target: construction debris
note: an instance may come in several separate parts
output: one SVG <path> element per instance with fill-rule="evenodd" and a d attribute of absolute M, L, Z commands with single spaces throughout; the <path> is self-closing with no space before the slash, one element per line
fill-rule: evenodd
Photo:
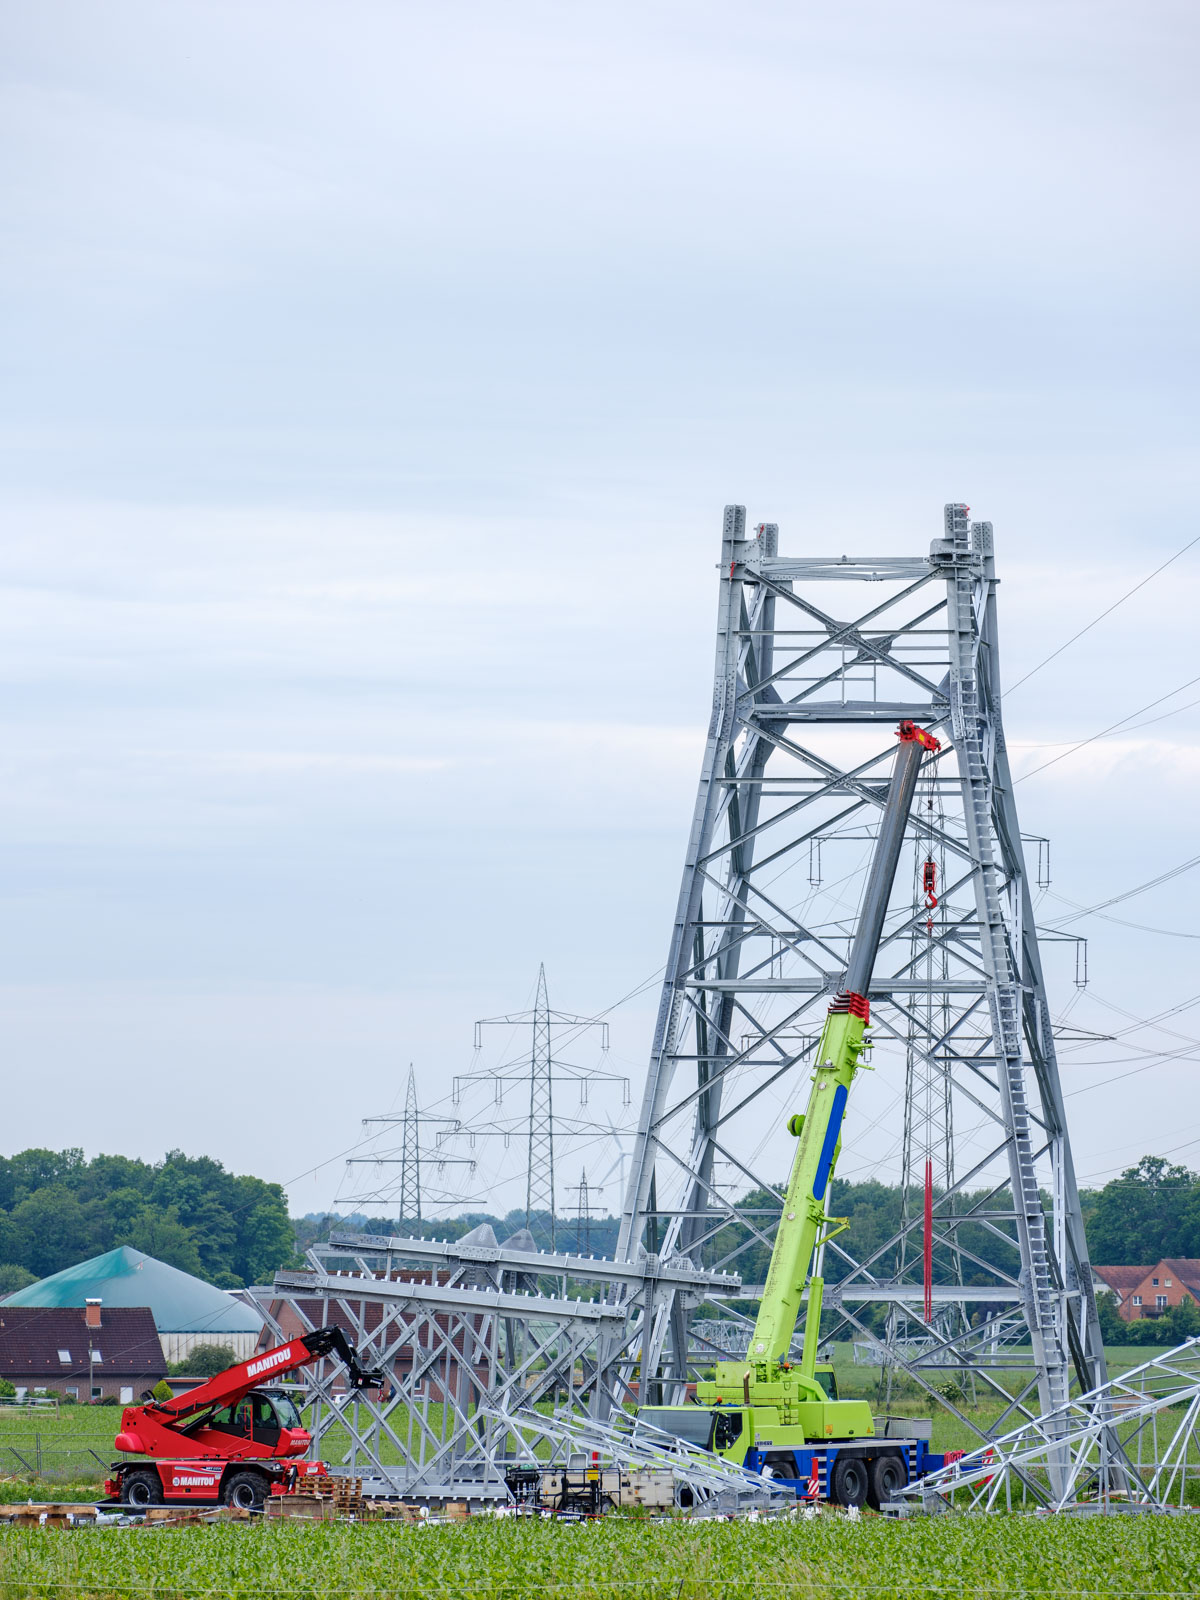
<path fill-rule="evenodd" d="M 26 1527 L 39 1526 L 63 1528 L 95 1524 L 97 1515 L 96 1507 L 89 1503 L 68 1502 L 64 1503 L 35 1503 L 29 1502 L 0 1506 L 0 1522 Z"/>

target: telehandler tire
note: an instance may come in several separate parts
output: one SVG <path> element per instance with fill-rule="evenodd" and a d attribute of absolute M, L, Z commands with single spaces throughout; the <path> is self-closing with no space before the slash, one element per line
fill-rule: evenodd
<path fill-rule="evenodd" d="M 161 1481 L 158 1472 L 152 1469 L 141 1469 L 127 1472 L 123 1475 L 120 1498 L 122 1503 L 133 1509 L 139 1510 L 165 1503 Z"/>
<path fill-rule="evenodd" d="M 268 1482 L 261 1473 L 253 1471 L 238 1471 L 229 1477 L 223 1489 L 222 1498 L 224 1504 L 240 1510 L 263 1511 L 268 1494 Z"/>

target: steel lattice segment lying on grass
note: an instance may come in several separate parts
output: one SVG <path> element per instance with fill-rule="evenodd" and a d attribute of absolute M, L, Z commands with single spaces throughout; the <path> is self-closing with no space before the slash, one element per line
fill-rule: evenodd
<path fill-rule="evenodd" d="M 960 1508 L 988 1509 L 1028 1502 L 1057 1511 L 1089 1506 L 1105 1511 L 1181 1509 L 1189 1504 L 1189 1488 L 1200 1483 L 1200 1339 L 1192 1339 L 977 1449 L 905 1491 L 931 1505 L 948 1503 Z"/>
<path fill-rule="evenodd" d="M 549 1417 L 527 1412 L 515 1416 L 496 1413 L 493 1419 L 516 1444 L 518 1459 L 539 1466 L 535 1443 L 548 1442 L 557 1458 L 601 1471 L 607 1467 L 668 1472 L 676 1483 L 675 1504 L 694 1515 L 795 1507 L 795 1494 L 706 1451 L 697 1450 L 679 1438 L 624 1413 L 608 1423 L 560 1410 Z"/>

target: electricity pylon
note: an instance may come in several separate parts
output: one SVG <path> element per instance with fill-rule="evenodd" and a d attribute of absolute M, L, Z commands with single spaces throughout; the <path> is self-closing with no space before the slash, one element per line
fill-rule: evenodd
<path fill-rule="evenodd" d="M 453 1102 L 458 1106 L 464 1085 L 487 1083 L 493 1085 L 495 1113 L 503 1104 L 505 1084 L 528 1084 L 528 1114 L 520 1123 L 501 1114 L 492 1114 L 485 1125 L 478 1121 L 457 1130 L 470 1138 L 501 1137 L 507 1146 L 514 1137 L 524 1137 L 527 1148 L 525 1223 L 528 1228 L 534 1215 L 543 1211 L 549 1215 L 549 1246 L 555 1247 L 555 1136 L 595 1133 L 600 1125 L 588 1118 L 565 1116 L 554 1111 L 554 1081 L 574 1083 L 578 1087 L 580 1104 L 587 1105 L 590 1085 L 597 1082 L 621 1083 L 624 1099 L 628 1104 L 628 1079 L 600 1069 L 575 1066 L 556 1054 L 552 1046 L 552 1031 L 565 1028 L 573 1038 L 592 1028 L 600 1028 L 602 1049 L 608 1051 L 608 1022 L 550 1009 L 544 964 L 540 965 L 533 1009 L 475 1022 L 475 1049 L 482 1049 L 482 1029 L 495 1026 L 529 1028 L 531 1044 L 527 1064 L 510 1061 L 495 1069 L 459 1075 L 454 1079 Z"/>
<path fill-rule="evenodd" d="M 936 914 L 896 884 L 870 995 L 877 1061 L 847 1115 L 842 1171 L 897 1182 L 904 1141 L 892 1132 L 914 1121 L 904 1097 L 918 1091 L 950 1097 L 937 1107 L 939 1186 L 891 1238 L 858 1248 L 852 1227 L 827 1244 L 825 1305 L 841 1333 L 871 1334 L 863 1318 L 872 1306 L 900 1314 L 941 1362 L 970 1371 L 1003 1402 L 1002 1431 L 1038 1402 L 1044 1412 L 1067 1401 L 1073 1373 L 1086 1391 L 1105 1380 L 1105 1368 L 1038 941 L 1002 726 L 992 528 L 953 504 L 927 557 L 781 557 L 774 524 L 746 533 L 744 508 L 726 507 L 722 541 L 713 707 L 622 1219 L 618 1256 L 633 1260 L 640 1249 L 736 1270 L 749 1251 L 769 1247 L 791 1156 L 782 1125 L 803 1102 L 822 1014 L 842 983 L 865 855 L 882 802 L 898 718 L 933 730 L 944 746 L 929 783 L 935 806 L 909 825 L 914 847 L 938 864 Z M 645 1319 L 634 1360 L 680 1401 L 688 1375 L 686 1313 L 666 1303 Z M 930 1284 L 924 1264 L 932 1249 L 964 1260 L 966 1284 Z M 1013 1398 L 996 1371 L 1019 1360 L 1035 1381 Z M 1017 1312 L 1027 1348 L 1017 1356 L 996 1333 Z M 928 1362 L 915 1357 L 905 1368 L 938 1400 Z M 740 1176 L 739 1199 L 714 1177 L 718 1160 Z M 962 1311 L 949 1325 L 931 1314 L 949 1300 Z"/>
<path fill-rule="evenodd" d="M 568 1185 L 568 1191 L 576 1194 L 576 1234 L 574 1248 L 577 1253 L 590 1254 L 591 1228 L 593 1209 L 593 1196 L 597 1196 L 603 1192 L 603 1185 L 589 1184 L 585 1168 L 577 1185 Z"/>
<path fill-rule="evenodd" d="M 386 1115 L 364 1119 L 363 1126 L 380 1125 L 401 1126 L 401 1141 L 399 1154 L 385 1152 L 375 1156 L 348 1159 L 346 1166 L 400 1166 L 398 1193 L 395 1185 L 386 1185 L 381 1193 L 354 1196 L 358 1203 L 392 1203 L 399 1200 L 398 1222 L 413 1224 L 421 1223 L 423 1202 L 422 1163 L 436 1166 L 439 1172 L 447 1165 L 467 1166 L 473 1172 L 476 1164 L 472 1158 L 453 1155 L 441 1148 L 441 1142 L 460 1128 L 458 1119 L 424 1113 L 419 1109 L 414 1071 L 410 1063 L 406 1092 L 405 1108 L 402 1116 Z M 432 1148 L 423 1148 L 421 1134 L 422 1126 L 439 1128 Z M 438 1195 L 437 1202 L 446 1204 L 450 1197 Z"/>

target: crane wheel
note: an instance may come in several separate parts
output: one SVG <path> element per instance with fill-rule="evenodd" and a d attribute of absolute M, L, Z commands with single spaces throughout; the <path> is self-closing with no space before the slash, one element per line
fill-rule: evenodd
<path fill-rule="evenodd" d="M 164 1500 L 161 1480 L 157 1472 L 151 1469 L 133 1470 L 123 1474 L 120 1498 L 122 1503 L 134 1509 L 141 1509 L 162 1504 Z"/>
<path fill-rule="evenodd" d="M 875 1458 L 870 1467 L 870 1488 L 868 1494 L 868 1502 L 873 1509 L 879 1510 L 881 1505 L 894 1500 L 909 1480 L 907 1466 L 902 1456 L 897 1453 L 885 1453 Z"/>
<path fill-rule="evenodd" d="M 263 1511 L 268 1493 L 268 1484 L 262 1474 L 254 1471 L 240 1471 L 231 1475 L 225 1485 L 222 1496 L 225 1505 L 241 1510 Z"/>
<path fill-rule="evenodd" d="M 870 1477 L 866 1460 L 862 1456 L 839 1454 L 833 1472 L 831 1500 L 844 1507 L 861 1507 L 866 1501 L 870 1484 Z"/>

